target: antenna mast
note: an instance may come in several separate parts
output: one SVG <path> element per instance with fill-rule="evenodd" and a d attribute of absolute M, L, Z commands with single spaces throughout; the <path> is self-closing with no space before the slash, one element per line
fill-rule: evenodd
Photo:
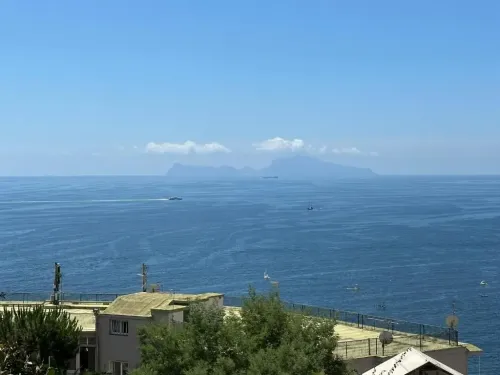
<path fill-rule="evenodd" d="M 54 279 L 53 290 L 52 303 L 55 305 L 59 305 L 60 297 L 60 292 L 62 280 L 61 267 L 59 263 L 55 262 L 54 267 Z"/>
<path fill-rule="evenodd" d="M 456 303 L 455 298 L 452 302 L 452 314 L 446 317 L 446 324 L 450 330 L 456 331 L 459 321 L 458 315 L 457 317 L 456 312 Z M 451 336 L 450 339 L 451 341 Z"/>
<path fill-rule="evenodd" d="M 142 291 L 145 292 L 147 291 L 147 267 L 145 263 L 142 263 L 141 278 L 142 276 Z"/>

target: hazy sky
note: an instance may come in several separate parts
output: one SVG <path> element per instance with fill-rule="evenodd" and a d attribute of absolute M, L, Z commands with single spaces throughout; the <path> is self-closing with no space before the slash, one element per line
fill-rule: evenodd
<path fill-rule="evenodd" d="M 371 167 L 381 173 L 500 173 L 500 2 L 496 0 L 347 1 L 240 0 L 130 1 L 98 0 L 74 1 L 2 0 L 0 6 L 0 175 L 61 174 L 163 174 L 173 162 L 261 166 L 278 155 L 304 151 L 339 163 Z"/>

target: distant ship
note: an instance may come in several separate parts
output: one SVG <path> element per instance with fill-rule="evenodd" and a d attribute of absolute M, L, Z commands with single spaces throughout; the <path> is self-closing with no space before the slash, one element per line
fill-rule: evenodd
<path fill-rule="evenodd" d="M 263 179 L 278 179 L 278 176 L 262 176 Z"/>
<path fill-rule="evenodd" d="M 355 292 L 358 292 L 360 289 L 358 285 L 359 284 L 356 284 L 352 287 L 348 287 L 345 289 L 350 290 L 351 290 Z"/>
<path fill-rule="evenodd" d="M 167 199 L 171 201 L 178 200 L 182 200 L 182 198 L 180 197 L 173 196 L 175 197 L 170 197 Z"/>
<path fill-rule="evenodd" d="M 312 211 L 310 210 L 314 210 L 314 208 L 310 202 L 309 205 L 307 208 L 307 210 Z"/>

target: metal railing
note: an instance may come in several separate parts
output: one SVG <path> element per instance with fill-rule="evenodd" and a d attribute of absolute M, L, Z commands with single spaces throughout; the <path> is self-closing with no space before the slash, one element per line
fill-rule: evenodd
<path fill-rule="evenodd" d="M 360 358 L 375 356 L 384 357 L 393 356 L 405 350 L 409 347 L 413 347 L 423 351 L 435 349 L 438 347 L 432 344 L 434 343 L 424 340 L 421 335 L 413 335 L 409 336 L 404 336 L 396 337 L 392 343 L 383 346 L 377 338 L 371 338 L 359 340 L 344 341 L 338 342 L 334 353 L 346 360 Z"/>
<path fill-rule="evenodd" d="M 62 292 L 60 294 L 60 301 L 75 302 L 112 302 L 119 296 L 123 294 L 109 293 L 84 293 Z M 2 300 L 22 303 L 50 301 L 52 293 L 42 292 L 3 292 L 0 296 L 0 303 Z"/>
<path fill-rule="evenodd" d="M 348 311 L 332 309 L 288 302 L 282 302 L 288 311 L 300 313 L 310 316 L 335 319 L 345 324 L 348 324 L 363 329 L 387 330 L 396 333 L 426 337 L 448 341 L 450 345 L 458 345 L 458 331 L 453 329 L 426 324 L 410 322 L 386 317 L 382 317 Z M 238 297 L 224 296 L 224 305 L 239 307 L 243 305 L 244 298 Z"/>
<path fill-rule="evenodd" d="M 397 334 L 398 333 L 445 340 L 450 344 L 458 345 L 458 331 L 454 329 L 419 323 L 415 323 L 397 319 L 376 316 L 354 312 L 320 307 L 288 302 L 283 302 L 284 306 L 288 311 L 300 313 L 310 316 L 335 319 L 345 324 L 348 324 L 363 329 L 368 329 L 387 330 Z M 77 302 L 112 302 L 119 296 L 124 294 L 114 293 L 82 293 L 60 292 L 60 301 Z M 0 302 L 3 300 L 23 303 L 49 301 L 52 293 L 42 292 L 15 292 L 13 293 L 5 292 L 0 294 Z M 244 300 L 242 297 L 224 296 L 224 304 L 227 306 L 242 307 Z"/>

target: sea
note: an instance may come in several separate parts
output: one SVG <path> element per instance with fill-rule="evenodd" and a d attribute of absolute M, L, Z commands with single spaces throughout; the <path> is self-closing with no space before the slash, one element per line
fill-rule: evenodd
<path fill-rule="evenodd" d="M 371 179 L 297 182 L 274 179 L 210 182 L 173 182 L 162 176 L 150 177 L 40 177 L 0 178 L 0 292 L 46 292 L 48 296 L 52 287 L 54 262 L 61 263 L 64 292 L 122 293 L 139 291 L 141 287 L 141 263 L 147 263 L 149 281 L 160 284 L 162 289 L 178 292 L 223 292 L 234 297 L 245 294 L 250 284 L 263 293 L 271 288 L 263 276 L 265 270 L 278 283 L 283 300 L 385 316 L 423 323 L 445 326 L 445 318 L 454 312 L 459 318 L 460 339 L 483 348 L 484 353 L 470 361 L 470 374 L 500 374 L 500 282 L 500 177 L 464 176 L 375 177 Z M 167 201 L 168 196 L 183 197 L 181 201 Z M 359 292 L 348 289 L 357 284 Z M 386 311 L 377 310 L 382 303 Z M 315 210 L 306 210 L 311 203 Z"/>

